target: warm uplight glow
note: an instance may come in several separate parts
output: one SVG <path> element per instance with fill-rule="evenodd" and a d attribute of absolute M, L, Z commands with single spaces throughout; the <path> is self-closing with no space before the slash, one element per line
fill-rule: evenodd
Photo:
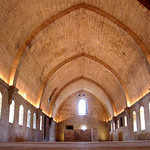
<path fill-rule="evenodd" d="M 34 106 L 37 108 L 39 108 L 40 107 L 38 103 L 37 105 Z"/>
<path fill-rule="evenodd" d="M 127 107 L 130 107 L 131 106 L 130 101 L 127 101 Z"/>
<path fill-rule="evenodd" d="M 52 119 L 56 122 L 58 121 L 56 119 Z"/>
<path fill-rule="evenodd" d="M 144 93 L 140 95 L 142 96 L 140 96 L 134 100 L 132 101 L 134 102 L 130 103 L 130 107 L 131 106 L 135 103 L 146 95 L 150 92 L 149 89 L 145 92 L 142 92 Z"/>
<path fill-rule="evenodd" d="M 42 111 L 45 115 L 49 116 L 49 114 L 42 110 Z"/>
<path fill-rule="evenodd" d="M 1 78 L 4 82 L 8 83 L 7 79 L 5 78 L 3 78 L 5 77 L 0 74 L 0 80 Z"/>
<path fill-rule="evenodd" d="M 27 100 L 26 95 L 26 94 L 20 91 L 18 93 L 25 99 Z"/>
<path fill-rule="evenodd" d="M 13 79 L 9 81 L 9 86 L 12 86 L 13 84 Z"/>
<path fill-rule="evenodd" d="M 30 99 L 28 99 L 26 94 L 24 93 L 26 92 L 23 92 L 19 91 L 18 93 L 26 100 L 31 104 L 37 108 L 39 108 L 39 104 L 37 104 L 33 103 Z"/>
<path fill-rule="evenodd" d="M 26 94 L 23 94 L 23 97 L 26 98 Z"/>

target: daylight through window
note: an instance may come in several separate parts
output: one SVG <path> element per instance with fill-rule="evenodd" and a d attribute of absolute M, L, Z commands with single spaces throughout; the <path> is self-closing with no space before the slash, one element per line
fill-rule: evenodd
<path fill-rule="evenodd" d="M 87 113 L 87 103 L 85 99 L 80 99 L 78 102 L 78 115 L 86 115 Z"/>

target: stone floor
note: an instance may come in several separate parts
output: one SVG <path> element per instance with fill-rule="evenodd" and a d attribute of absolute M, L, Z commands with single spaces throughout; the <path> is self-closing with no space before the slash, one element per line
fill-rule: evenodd
<path fill-rule="evenodd" d="M 24 142 L 6 143 L 0 143 L 0 150 L 121 150 L 150 150 L 150 141 L 136 141 L 124 142 L 120 142 L 116 141 L 118 142 L 57 142 L 53 143 L 45 142 Z"/>

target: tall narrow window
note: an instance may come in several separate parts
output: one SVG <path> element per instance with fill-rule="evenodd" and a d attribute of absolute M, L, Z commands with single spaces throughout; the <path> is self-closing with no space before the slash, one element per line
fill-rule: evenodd
<path fill-rule="evenodd" d="M 113 130 L 115 130 L 115 121 L 113 124 Z"/>
<path fill-rule="evenodd" d="M 27 112 L 27 127 L 31 128 L 30 127 L 31 121 L 31 111 L 29 109 Z"/>
<path fill-rule="evenodd" d="M 144 107 L 142 105 L 140 108 L 140 118 L 141 130 L 145 130 L 145 120 Z"/>
<path fill-rule="evenodd" d="M 1 118 L 2 106 L 2 95 L 0 91 L 0 120 Z"/>
<path fill-rule="evenodd" d="M 86 115 L 87 113 L 87 103 L 85 99 L 80 99 L 78 102 L 78 115 Z"/>
<path fill-rule="evenodd" d="M 36 129 L 36 113 L 34 113 L 33 116 L 33 129 Z"/>
<path fill-rule="evenodd" d="M 19 111 L 19 125 L 22 125 L 23 126 L 24 113 L 24 107 L 21 105 L 20 104 Z"/>
<path fill-rule="evenodd" d="M 113 130 L 113 126 L 111 122 L 111 132 Z"/>
<path fill-rule="evenodd" d="M 118 129 L 119 127 L 119 121 L 118 119 L 117 123 Z"/>
<path fill-rule="evenodd" d="M 40 130 L 42 130 L 42 116 L 40 116 Z"/>
<path fill-rule="evenodd" d="M 9 122 L 12 123 L 14 122 L 14 117 L 15 107 L 15 103 L 13 99 L 12 102 L 10 106 L 9 113 Z"/>
<path fill-rule="evenodd" d="M 136 132 L 137 130 L 137 124 L 136 117 L 136 113 L 137 112 L 133 111 L 133 131 Z"/>
<path fill-rule="evenodd" d="M 127 126 L 127 116 L 125 116 L 124 119 L 125 126 Z"/>

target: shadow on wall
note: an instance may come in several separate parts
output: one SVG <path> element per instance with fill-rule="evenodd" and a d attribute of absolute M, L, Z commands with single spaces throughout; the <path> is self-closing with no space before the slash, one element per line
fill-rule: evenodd
<path fill-rule="evenodd" d="M 122 132 L 118 132 L 118 141 L 123 141 L 123 133 Z"/>

